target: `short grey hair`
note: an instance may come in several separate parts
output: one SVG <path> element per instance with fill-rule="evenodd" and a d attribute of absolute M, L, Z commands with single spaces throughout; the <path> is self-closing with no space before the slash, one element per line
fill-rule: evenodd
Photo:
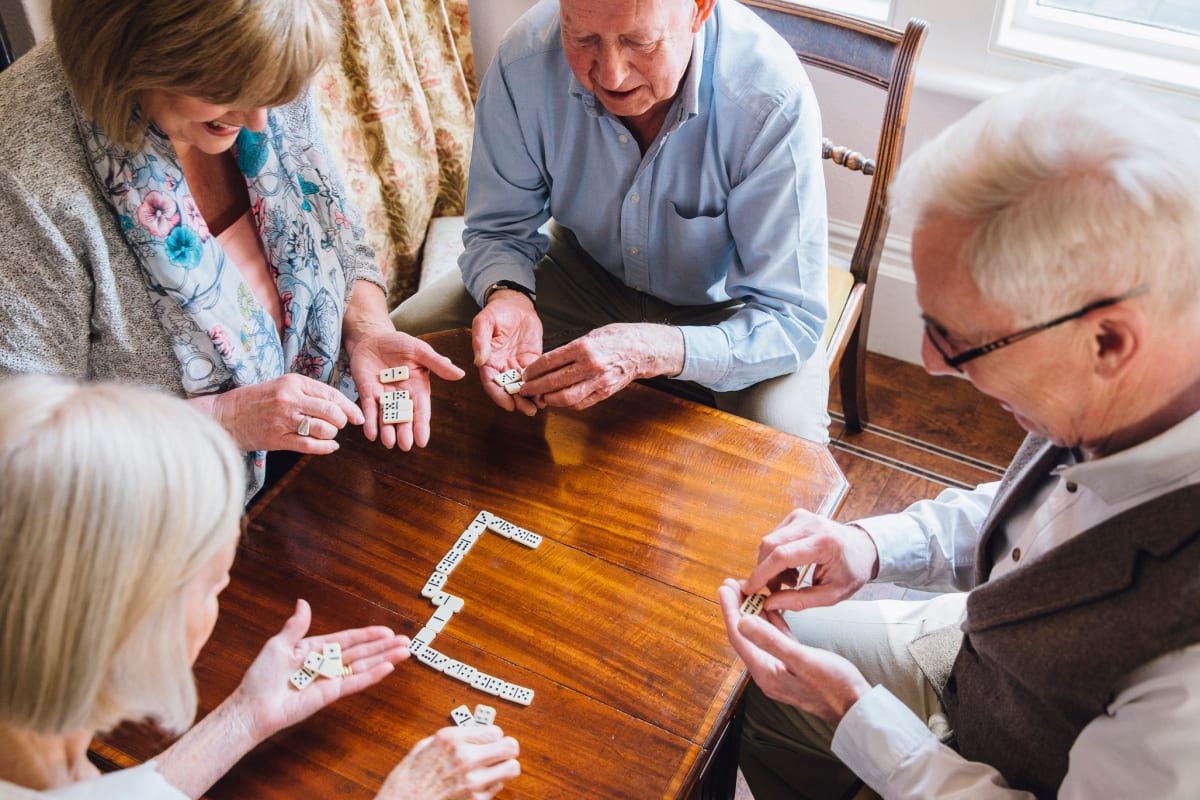
<path fill-rule="evenodd" d="M 133 150 L 140 146 L 148 120 L 133 113 L 143 91 L 162 89 L 220 105 L 250 108 L 278 106 L 297 97 L 323 62 L 337 56 L 340 44 L 340 6 L 337 0 L 155 0 L 141 3 L 128 0 L 52 0 L 51 17 L 58 54 L 72 92 L 83 111 L 113 140 Z"/>
<path fill-rule="evenodd" d="M 78 730 L 107 730 L 122 720 L 154 718 L 168 730 L 184 731 L 195 716 L 196 694 L 188 652 L 185 591 L 189 583 L 238 535 L 244 482 L 243 458 L 220 425 L 181 400 L 150 389 L 110 383 L 84 384 L 47 376 L 23 376 L 0 382 L 0 676 L 0 722 L 44 734 Z"/>
<path fill-rule="evenodd" d="M 978 224 L 961 255 L 982 294 L 1010 309 L 1022 325 L 1039 322 L 1106 296 L 1114 296 L 1141 285 L 1147 285 L 1156 308 L 1181 313 L 1196 306 L 1200 282 L 1200 138 L 1190 123 L 1138 98 L 1114 76 L 1092 70 L 1081 70 L 1030 83 L 981 104 L 907 159 L 900 170 L 893 195 L 897 206 L 914 213 L 919 223 L 943 215 Z"/>

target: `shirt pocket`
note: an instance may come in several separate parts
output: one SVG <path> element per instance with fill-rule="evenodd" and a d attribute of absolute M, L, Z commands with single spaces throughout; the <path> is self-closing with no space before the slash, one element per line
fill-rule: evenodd
<path fill-rule="evenodd" d="M 698 277 L 703 285 L 710 287 L 719 281 L 723 282 L 733 251 L 733 241 L 725 208 L 691 210 L 671 200 L 669 211 L 665 212 L 663 238 L 672 266 L 682 265 Z"/>

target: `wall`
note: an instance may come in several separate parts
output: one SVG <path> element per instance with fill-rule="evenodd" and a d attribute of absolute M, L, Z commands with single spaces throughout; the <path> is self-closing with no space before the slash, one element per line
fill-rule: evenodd
<path fill-rule="evenodd" d="M 880 268 L 868 346 L 872 351 L 920 364 L 921 324 L 908 252 L 912 221 L 900 214 L 893 220 Z M 882 106 L 878 92 L 841 76 L 809 71 L 822 106 L 823 128 L 830 138 L 865 153 L 874 152 Z M 826 164 L 826 176 L 829 199 L 831 254 L 846 259 L 851 252 L 866 199 L 866 179 L 833 164 Z M 911 105 L 905 150 L 909 151 L 928 140 L 975 105 L 975 101 L 920 87 L 919 81 Z M 533 0 L 469 0 L 477 69 L 482 73 L 492 57 L 503 32 L 525 10 L 533 5 Z"/>

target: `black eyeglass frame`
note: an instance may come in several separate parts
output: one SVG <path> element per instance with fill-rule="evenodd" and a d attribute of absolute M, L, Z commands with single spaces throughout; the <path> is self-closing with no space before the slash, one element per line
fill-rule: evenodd
<path fill-rule="evenodd" d="M 949 355 L 939 342 L 939 338 L 945 341 L 947 332 L 927 317 L 923 317 L 926 335 L 946 364 L 960 373 L 964 373 L 961 365 L 1025 339 L 1037 333 L 1082 317 L 1095 310 L 1111 306 L 1147 292 L 1149 287 L 1142 285 L 1116 296 L 1101 299 L 1088 304 L 1078 310 L 1043 323 L 1026 328 L 953 356 Z"/>

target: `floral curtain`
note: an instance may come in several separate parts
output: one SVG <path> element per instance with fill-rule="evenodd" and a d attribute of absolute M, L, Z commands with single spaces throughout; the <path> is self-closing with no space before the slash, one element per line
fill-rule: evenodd
<path fill-rule="evenodd" d="M 432 217 L 462 214 L 473 124 L 474 70 L 466 0 L 343 0 L 343 43 L 340 63 L 327 64 L 315 79 L 314 90 L 323 118 L 326 142 L 343 175 L 349 195 L 362 215 L 368 238 L 389 287 L 389 302 L 393 306 L 416 291 L 419 278 L 419 259 L 427 225 Z"/>

